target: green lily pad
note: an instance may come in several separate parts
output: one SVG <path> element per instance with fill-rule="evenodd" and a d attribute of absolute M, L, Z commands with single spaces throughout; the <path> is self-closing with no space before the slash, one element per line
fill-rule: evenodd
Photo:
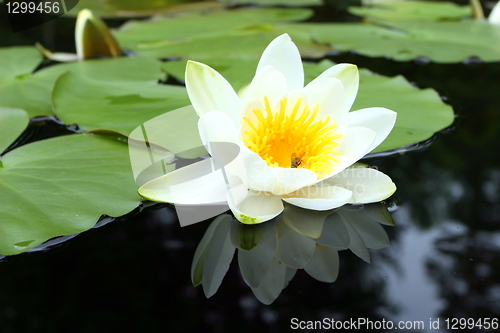
<path fill-rule="evenodd" d="M 35 75 L 32 73 L 38 66 L 42 60 L 42 56 L 35 47 L 11 47 L 0 49 L 0 88 L 0 106 L 21 109 L 25 110 L 32 117 L 40 115 L 52 115 L 50 101 L 50 91 L 57 73 L 51 76 L 47 76 L 45 71 L 40 75 Z"/>
<path fill-rule="evenodd" d="M 12 144 L 17 137 L 24 131 L 27 126 L 29 122 L 29 116 L 25 111 L 17 109 L 4 108 L 0 107 L 0 153 L 1 153 Z"/>
<path fill-rule="evenodd" d="M 388 21 L 424 21 L 429 22 L 433 21 L 458 20 L 472 16 L 472 10 L 470 6 L 460 6 L 450 2 L 413 1 L 396 1 L 394 2 L 389 2 L 377 3 L 369 6 L 361 7 L 349 7 L 348 11 L 353 14 L 377 20 Z"/>
<path fill-rule="evenodd" d="M 125 82 L 138 81 L 153 84 L 160 79 L 165 79 L 165 75 L 161 71 L 161 63 L 153 59 L 139 58 L 127 58 L 88 60 L 78 62 L 54 65 L 32 73 L 41 61 L 42 57 L 38 50 L 33 47 L 0 48 L 0 74 L 0 106 L 23 109 L 32 117 L 53 114 L 52 109 L 51 94 L 55 81 L 64 73 L 70 71 L 78 72 L 87 77 L 102 81 L 112 81 L 117 82 L 121 80 Z M 88 96 L 85 101 L 88 102 Z"/>
<path fill-rule="evenodd" d="M 328 51 L 328 47 L 314 43 L 306 30 L 296 30 L 290 27 L 285 28 L 283 23 L 304 20 L 312 15 L 312 11 L 305 9 L 278 8 L 280 9 L 243 9 L 224 11 L 201 15 L 193 15 L 159 19 L 143 22 L 132 22 L 125 25 L 119 30 L 114 33 L 123 48 L 131 50 L 139 55 L 166 58 L 176 57 L 186 59 L 203 59 L 222 58 L 227 59 L 236 58 L 240 59 L 259 58 L 266 46 L 276 37 L 286 32 L 290 33 L 294 41 L 301 49 L 304 56 L 315 57 L 322 56 Z"/>
<path fill-rule="evenodd" d="M 306 24 L 312 33 L 312 38 L 320 43 L 327 43 L 336 51 L 353 51 L 371 57 L 389 57 L 399 61 L 406 61 L 421 57 L 425 57 L 435 62 L 444 63 L 460 62 L 471 57 L 476 57 L 488 62 L 500 60 L 500 26 L 490 24 L 483 20 L 467 20 L 463 21 L 423 22 L 385 22 L 381 26 L 373 24 L 357 23 L 327 24 Z"/>
<path fill-rule="evenodd" d="M 249 5 L 270 6 L 287 6 L 291 7 L 304 6 L 315 6 L 322 5 L 322 0 L 220 0 L 221 2 L 228 3 L 234 5 L 234 4 L 239 5 Z"/>
<path fill-rule="evenodd" d="M 2 197 L 0 204 L 0 253 L 6 255 L 21 253 L 53 237 L 78 233 L 91 228 L 102 214 L 113 216 L 121 216 L 135 209 L 141 200 L 137 193 L 137 187 L 132 176 L 127 144 L 91 135 L 76 134 L 36 142 L 18 148 L 4 155 L 2 159 L 4 168 L 0 168 L 0 190 Z"/>
<path fill-rule="evenodd" d="M 183 12 L 198 11 L 221 8 L 223 4 L 215 2 L 208 2 L 192 0 L 143 0 L 139 1 L 135 0 L 80 0 L 76 7 L 66 15 L 76 16 L 80 10 L 87 8 L 99 16 L 105 18 L 145 17 L 160 14 L 167 14 Z"/>
<path fill-rule="evenodd" d="M 390 150 L 424 141 L 430 138 L 437 132 L 451 125 L 454 120 L 453 108 L 442 101 L 437 92 L 432 89 L 420 89 L 413 87 L 402 75 L 390 78 L 375 74 L 365 70 L 360 70 L 360 89 L 352 109 L 353 110 L 377 106 L 385 107 L 397 112 L 398 114 L 395 126 L 387 138 L 372 152 L 378 152 Z"/>
<path fill-rule="evenodd" d="M 161 63 L 153 59 L 140 57 L 138 58 L 121 58 L 87 61 L 81 63 L 70 71 L 61 75 L 55 84 L 52 97 L 55 114 L 64 122 L 68 124 L 75 123 L 83 130 L 105 129 L 114 130 L 122 134 L 127 135 L 135 128 L 148 120 L 164 113 L 190 104 L 185 88 L 183 87 L 158 84 L 157 80 L 166 74 L 161 72 Z"/>

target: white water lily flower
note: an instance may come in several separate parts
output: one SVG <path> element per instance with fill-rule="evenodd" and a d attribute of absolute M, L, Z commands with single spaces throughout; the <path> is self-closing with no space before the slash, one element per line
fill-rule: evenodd
<path fill-rule="evenodd" d="M 216 187 L 202 167 L 195 164 L 166 175 L 167 181 L 178 174 L 182 178 L 191 173 L 191 177 L 200 181 L 177 188 L 175 194 L 148 190 L 147 185 L 140 190 L 141 195 L 153 200 L 184 204 L 205 204 L 209 202 L 220 202 L 222 194 L 237 219 L 243 223 L 254 224 L 272 219 L 283 211 L 283 200 L 293 205 L 312 210 L 327 210 L 339 207 L 347 203 L 366 203 L 380 201 L 390 196 L 397 189 L 390 178 L 382 173 L 368 168 L 350 168 L 353 164 L 380 144 L 387 136 L 395 124 L 396 112 L 378 107 L 349 112 L 358 90 L 359 78 L 357 66 L 349 64 L 339 64 L 328 69 L 304 87 L 304 72 L 299 51 L 288 35 L 284 34 L 273 40 L 263 53 L 252 81 L 239 95 L 219 73 L 205 64 L 189 61 L 186 70 L 186 85 L 189 97 L 199 117 L 200 136 L 214 158 L 225 159 L 218 156 L 214 144 L 221 142 L 231 143 L 239 147 L 239 155 L 225 169 L 230 184 L 229 189 Z M 215 186 L 210 189 L 201 189 L 200 183 Z M 235 187 L 234 178 L 242 185 Z"/>

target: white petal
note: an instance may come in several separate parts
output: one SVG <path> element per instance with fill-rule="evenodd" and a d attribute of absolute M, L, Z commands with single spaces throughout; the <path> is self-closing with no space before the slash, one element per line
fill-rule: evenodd
<path fill-rule="evenodd" d="M 266 192 L 272 192 L 277 182 L 277 177 L 273 171 L 259 155 L 249 150 L 247 147 L 243 146 L 241 149 L 241 153 L 243 160 L 240 173 L 243 175 L 245 184 L 247 184 L 248 188 L 252 190 Z"/>
<path fill-rule="evenodd" d="M 192 61 L 188 61 L 186 66 L 185 81 L 188 94 L 192 104 L 199 115 L 212 111 L 220 111 L 226 113 L 233 121 L 239 127 L 242 109 L 242 104 L 240 99 L 227 80 L 216 71 L 210 67 L 204 64 Z"/>
<path fill-rule="evenodd" d="M 256 74 L 245 93 L 245 98 L 256 99 L 262 102 L 264 101 L 264 96 L 267 97 L 271 106 L 276 105 L 282 97 L 288 90 L 287 80 L 282 73 L 271 66 L 266 66 L 258 70 Z"/>
<path fill-rule="evenodd" d="M 340 154 L 337 158 L 338 158 L 340 162 L 333 171 L 327 178 L 340 172 L 360 159 L 368 153 L 377 134 L 371 129 L 363 127 L 348 127 L 343 136 L 339 145 L 336 149 Z"/>
<path fill-rule="evenodd" d="M 319 105 L 318 119 L 323 119 L 329 116 L 332 118 L 342 118 L 344 113 L 344 89 L 340 80 L 333 78 L 324 77 L 326 78 L 318 78 L 314 80 L 305 87 L 304 90 L 307 96 L 309 106 L 312 110 L 317 105 Z"/>
<path fill-rule="evenodd" d="M 205 146 L 209 142 L 224 142 L 233 143 L 238 145 L 241 144 L 241 137 L 231 118 L 225 113 L 218 111 L 210 111 L 200 116 L 198 123 L 198 127 L 200 136 Z"/>
<path fill-rule="evenodd" d="M 339 186 L 351 191 L 353 195 L 349 203 L 369 203 L 382 201 L 390 196 L 395 192 L 396 188 L 390 177 L 379 171 L 369 168 L 364 168 L 352 167 L 344 170 L 340 173 L 334 176 L 324 180 L 321 184 L 326 184 L 332 186 Z"/>
<path fill-rule="evenodd" d="M 317 175 L 313 172 L 311 170 L 299 168 L 288 168 L 274 167 L 269 169 L 271 169 L 275 175 L 277 179 L 275 186 L 271 189 L 271 193 L 278 195 L 285 195 L 293 192 L 317 182 Z"/>
<path fill-rule="evenodd" d="M 316 80 L 327 77 L 332 78 L 336 78 L 340 80 L 344 88 L 345 95 L 344 98 L 344 114 L 348 112 L 351 108 L 353 104 L 357 94 L 359 85 L 359 74 L 357 66 L 352 64 L 338 64 L 331 67 L 318 76 Z"/>
<path fill-rule="evenodd" d="M 283 34 L 272 41 L 264 51 L 261 57 L 257 68 L 257 72 L 266 66 L 270 65 L 282 73 L 286 78 L 288 85 L 288 89 L 292 90 L 294 89 L 303 88 L 304 84 L 304 76 L 302 62 L 299 51 L 295 44 L 291 40 L 291 39 L 287 34 Z"/>
<path fill-rule="evenodd" d="M 317 246 L 314 254 L 307 264 L 304 269 L 309 275 L 318 280 L 324 282 L 334 282 L 337 278 L 339 271 L 339 258 L 337 250 L 330 248 L 321 246 Z"/>
<path fill-rule="evenodd" d="M 265 161 L 256 153 L 244 146 L 240 146 L 243 162 L 239 172 L 237 174 L 242 178 L 244 183 L 252 190 L 270 192 L 276 195 L 283 195 L 292 192 L 305 186 L 310 185 L 318 181 L 315 173 L 307 169 L 293 168 L 269 167 Z M 230 172 L 234 172 L 232 168 Z"/>
<path fill-rule="evenodd" d="M 500 25 L 500 1 L 498 2 L 497 2 L 490 13 L 488 18 L 488 22 L 491 24 Z"/>
<path fill-rule="evenodd" d="M 333 209 L 348 203 L 352 196 L 352 192 L 341 187 L 337 186 L 325 186 L 321 187 L 317 186 L 308 186 L 310 187 L 305 187 L 282 199 L 286 202 L 302 208 L 321 211 Z"/>
<path fill-rule="evenodd" d="M 178 204 L 198 205 L 224 203 L 227 197 L 227 186 L 221 169 L 214 171 L 213 159 L 207 159 L 174 171 L 144 184 L 139 190 L 140 195 L 150 200 Z"/>
<path fill-rule="evenodd" d="M 381 143 L 385 140 L 395 125 L 397 113 L 386 108 L 375 107 L 371 108 L 363 109 L 357 111 L 349 112 L 345 119 L 350 127 L 360 126 L 372 129 L 376 133 L 376 137 L 370 148 L 370 151 L 377 147 Z"/>
<path fill-rule="evenodd" d="M 279 215 L 283 210 L 283 204 L 280 198 L 267 192 L 248 191 L 247 195 L 242 200 L 229 196 L 228 199 L 228 203 L 231 210 L 237 219 L 241 222 L 247 224 L 255 224 L 267 221 Z"/>

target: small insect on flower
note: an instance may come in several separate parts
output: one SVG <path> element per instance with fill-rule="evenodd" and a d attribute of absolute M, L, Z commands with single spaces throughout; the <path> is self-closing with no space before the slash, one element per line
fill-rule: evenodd
<path fill-rule="evenodd" d="M 300 157 L 297 157 L 296 153 L 293 153 L 291 156 L 291 168 L 298 168 L 302 163 L 302 159 L 304 158 L 305 154 L 304 152 Z"/>

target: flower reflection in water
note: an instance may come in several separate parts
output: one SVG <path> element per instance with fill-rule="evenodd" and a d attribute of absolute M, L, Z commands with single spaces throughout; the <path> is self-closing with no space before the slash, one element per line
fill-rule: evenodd
<path fill-rule="evenodd" d="M 344 206 L 336 210 L 324 211 L 311 211 L 287 204 L 282 214 L 265 224 L 247 225 L 240 223 L 229 214 L 220 215 L 211 223 L 199 244 L 194 256 L 191 273 L 192 281 L 194 286 L 202 285 L 206 296 L 211 297 L 218 289 L 227 271 L 236 251 L 241 274 L 245 282 L 252 290 L 257 299 L 266 304 L 272 303 L 291 280 L 298 269 L 304 269 L 311 277 L 324 282 L 334 282 L 339 274 L 339 258 L 338 251 L 348 249 L 366 262 L 371 262 L 368 248 L 377 249 L 389 246 L 389 239 L 381 224 L 394 225 L 391 215 L 384 203 Z"/>

